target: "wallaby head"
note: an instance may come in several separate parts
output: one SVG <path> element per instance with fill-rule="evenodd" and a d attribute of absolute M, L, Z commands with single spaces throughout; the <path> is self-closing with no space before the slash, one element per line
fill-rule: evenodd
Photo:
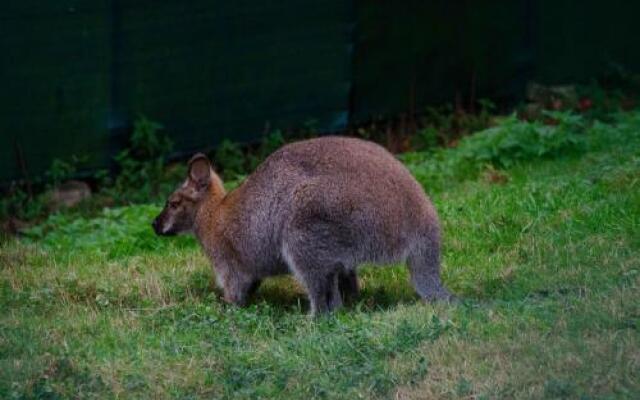
<path fill-rule="evenodd" d="M 202 204 L 207 201 L 224 196 L 224 189 L 221 180 L 214 171 L 210 162 L 204 154 L 199 153 L 192 157 L 188 164 L 188 174 L 186 179 L 169 197 L 161 213 L 154 220 L 152 224 L 155 234 L 167 236 L 192 232 L 196 221 L 197 212 Z"/>

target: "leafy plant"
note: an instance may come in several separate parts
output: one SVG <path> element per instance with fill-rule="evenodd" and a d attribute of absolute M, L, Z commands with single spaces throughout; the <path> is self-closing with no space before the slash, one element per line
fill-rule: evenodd
<path fill-rule="evenodd" d="M 150 160 L 166 156 L 172 150 L 173 144 L 169 138 L 164 135 L 158 133 L 165 128 L 162 125 L 149 119 L 141 114 L 134 123 L 134 128 L 131 140 L 131 146 L 130 150 L 136 158 L 144 160 Z"/>
<path fill-rule="evenodd" d="M 413 149 L 419 149 L 423 150 L 435 148 L 438 143 L 440 135 L 439 131 L 433 126 L 428 126 L 424 128 L 419 130 L 418 130 L 412 138 L 411 142 Z"/>
<path fill-rule="evenodd" d="M 302 128 L 296 135 L 303 138 L 308 138 L 317 136 L 319 133 L 319 120 L 311 118 L 305 121 Z"/>
<path fill-rule="evenodd" d="M 233 180 L 246 173 L 245 164 L 245 156 L 239 144 L 231 141 L 228 139 L 224 139 L 216 151 L 215 156 L 215 164 L 222 166 L 223 177 L 227 180 Z"/>
<path fill-rule="evenodd" d="M 453 183 L 476 177 L 478 173 L 488 166 L 493 169 L 509 167 L 521 161 L 554 156 L 582 149 L 587 128 L 583 117 L 569 112 L 548 112 L 546 114 L 548 125 L 536 120 L 532 122 L 520 120 L 514 115 L 504 118 L 493 127 L 461 139 L 457 147 L 452 149 L 436 148 L 429 152 L 405 153 L 400 158 L 407 164 L 414 175 L 432 190 L 439 191 L 445 189 Z"/>
<path fill-rule="evenodd" d="M 273 152 L 282 146 L 286 143 L 283 133 L 279 130 L 275 130 L 264 136 L 258 145 L 253 147 L 245 147 L 226 138 L 218 147 L 215 154 L 215 163 L 221 166 L 224 178 L 227 180 L 235 180 L 251 172 Z"/>
<path fill-rule="evenodd" d="M 165 161 L 172 149 L 173 145 L 170 139 L 166 135 L 159 133 L 164 127 L 160 124 L 150 120 L 144 116 L 141 116 L 135 121 L 129 147 L 123 150 L 114 158 L 119 167 L 119 172 L 115 182 L 115 191 L 121 197 L 126 197 L 129 201 L 138 202 L 147 201 L 159 195 L 159 189 L 162 181 Z"/>
<path fill-rule="evenodd" d="M 481 109 L 476 113 L 467 112 L 463 110 L 454 110 L 451 104 L 438 107 L 427 107 L 424 115 L 420 118 L 423 128 L 418 130 L 412 139 L 412 144 L 415 150 L 424 150 L 434 148 L 439 144 L 446 145 L 453 143 L 462 137 L 467 136 L 475 132 L 485 129 L 492 124 L 492 116 L 495 109 L 494 103 L 487 99 L 481 99 L 477 102 Z"/>
<path fill-rule="evenodd" d="M 42 196 L 35 196 L 34 198 L 30 198 L 28 194 L 18 186 L 10 187 L 8 194 L 0 199 L 0 220 L 8 218 L 17 218 L 21 220 L 32 220 L 37 218 L 43 214 L 45 210 L 45 205 Z"/>
<path fill-rule="evenodd" d="M 78 166 L 84 163 L 88 160 L 88 156 L 79 156 L 73 155 L 69 161 L 56 158 L 52 161 L 50 168 L 45 173 L 49 184 L 55 187 L 59 186 L 63 182 L 73 177 L 77 172 Z"/>
<path fill-rule="evenodd" d="M 286 141 L 281 131 L 280 130 L 276 130 L 269 133 L 269 134 L 262 138 L 260 144 L 255 152 L 249 155 L 249 171 L 253 170 L 261 163 L 272 153 L 284 145 Z"/>
<path fill-rule="evenodd" d="M 580 134 L 584 129 L 583 118 L 577 115 L 566 112 L 545 113 L 555 125 L 546 125 L 536 121 L 521 121 L 514 114 L 506 118 L 498 125 L 471 136 L 460 143 L 460 150 L 464 158 L 475 163 L 488 163 L 500 167 L 508 167 L 521 160 L 547 156 L 556 154 L 576 148 L 582 139 Z"/>
<path fill-rule="evenodd" d="M 22 220 L 34 220 L 44 216 L 47 210 L 46 203 L 47 193 L 42 193 L 31 196 L 18 185 L 14 185 L 9 190 L 7 194 L 0 199 L 0 219 L 11 218 L 16 218 Z M 53 160 L 50 167 L 45 173 L 46 178 L 45 188 L 58 187 L 62 183 L 73 177 L 78 172 L 78 166 L 86 162 L 88 158 L 87 156 L 79 156 L 73 155 L 70 160 L 65 160 L 57 158 Z"/>

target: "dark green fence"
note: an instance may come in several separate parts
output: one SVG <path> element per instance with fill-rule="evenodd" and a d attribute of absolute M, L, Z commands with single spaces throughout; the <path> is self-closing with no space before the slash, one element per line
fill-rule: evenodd
<path fill-rule="evenodd" d="M 68 159 L 73 155 L 89 155 L 88 169 L 109 165 L 112 155 L 124 144 L 135 114 L 143 114 L 164 124 L 180 153 L 211 147 L 227 137 L 239 141 L 255 140 L 268 128 L 298 127 L 312 120 L 321 131 L 337 131 L 349 123 L 408 110 L 418 111 L 426 105 L 461 98 L 486 97 L 509 101 L 518 100 L 529 80 L 548 82 L 577 82 L 599 74 L 609 62 L 617 62 L 632 70 L 640 69 L 640 52 L 636 50 L 640 29 L 633 19 L 640 13 L 640 3 L 617 1 L 553 2 L 546 0 L 446 1 L 409 1 L 393 2 L 353 0 L 216 1 L 82 0 L 64 2 L 25 0 L 3 5 L 0 15 L 0 83 L 0 183 L 23 177 L 26 171 L 32 178 L 42 174 L 54 158 Z"/>
<path fill-rule="evenodd" d="M 531 11 L 527 1 L 502 0 L 490 1 L 414 1 L 397 2 L 374 2 L 360 1 L 357 8 L 358 26 L 357 32 L 354 77 L 354 105 L 352 117 L 358 120 L 365 119 L 374 114 L 396 113 L 440 102 L 453 102 L 455 98 L 487 97 L 513 100 L 524 92 L 523 88 L 531 74 L 533 59 L 529 29 L 531 22 Z"/>

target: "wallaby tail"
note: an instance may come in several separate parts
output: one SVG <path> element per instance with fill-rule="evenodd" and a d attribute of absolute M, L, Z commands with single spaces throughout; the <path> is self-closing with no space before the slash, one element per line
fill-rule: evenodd
<path fill-rule="evenodd" d="M 426 301 L 443 300 L 453 300 L 454 297 L 442 284 L 440 276 L 440 250 L 438 240 L 430 240 L 425 245 L 418 248 L 411 252 L 407 260 L 409 270 L 412 284 L 417 293 Z"/>

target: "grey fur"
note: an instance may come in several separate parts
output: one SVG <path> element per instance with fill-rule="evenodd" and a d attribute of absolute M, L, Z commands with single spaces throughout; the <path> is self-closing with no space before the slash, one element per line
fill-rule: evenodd
<path fill-rule="evenodd" d="M 436 212 L 420 185 L 402 164 L 381 146 L 364 140 L 342 137 L 324 137 L 289 144 L 270 155 L 237 189 L 227 194 L 204 156 L 198 155 L 191 160 L 189 178 L 170 198 L 167 206 L 154 222 L 154 227 L 159 234 L 171 234 L 192 230 L 215 267 L 217 279 L 224 290 L 226 301 L 240 305 L 245 304 L 248 295 L 265 277 L 292 272 L 307 290 L 313 314 L 326 313 L 341 306 L 343 297 L 358 294 L 356 268 L 363 263 L 384 264 L 407 261 L 413 286 L 424 300 L 450 299 L 451 295 L 442 285 L 440 279 L 440 230 Z"/>

